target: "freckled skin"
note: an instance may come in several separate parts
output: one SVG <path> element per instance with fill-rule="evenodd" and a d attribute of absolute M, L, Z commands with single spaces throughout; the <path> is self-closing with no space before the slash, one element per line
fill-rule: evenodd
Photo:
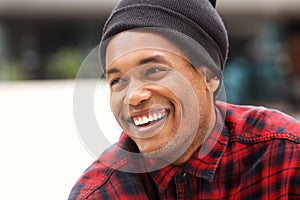
<path fill-rule="evenodd" d="M 207 81 L 205 76 L 208 69 L 204 67 L 193 68 L 177 47 L 161 36 L 150 32 L 126 31 L 115 36 L 108 44 L 106 58 L 106 71 L 112 72 L 107 75 L 108 82 L 111 83 L 111 109 L 116 119 L 125 132 L 129 135 L 136 144 L 141 152 L 148 156 L 160 157 L 179 165 L 187 161 L 191 156 L 200 146 L 207 133 L 211 131 L 215 123 L 215 118 L 213 96 L 213 92 L 218 88 L 219 80 L 215 78 Z M 168 110 L 168 115 L 164 124 L 153 134 L 148 137 L 139 137 L 137 127 L 130 122 L 131 113 L 149 110 L 157 105 L 161 108 Z M 158 61 L 145 63 L 139 66 L 139 62 L 150 57 L 158 57 L 163 59 Z"/>

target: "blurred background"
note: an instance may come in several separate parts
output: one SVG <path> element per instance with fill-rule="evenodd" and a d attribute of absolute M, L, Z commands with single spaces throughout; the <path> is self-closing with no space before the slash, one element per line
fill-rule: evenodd
<path fill-rule="evenodd" d="M 84 1 L 68 0 L 0 0 L 0 133 L 2 137 L 0 141 L 0 154 L 2 159 L 0 167 L 0 199 L 66 199 L 73 185 L 82 173 L 94 159 L 81 143 L 76 131 L 73 116 L 73 99 L 74 79 L 81 64 L 90 51 L 99 44 L 101 34 L 101 30 L 107 17 L 118 0 L 88 0 Z M 229 58 L 224 71 L 224 80 L 228 103 L 262 105 L 286 112 L 296 118 L 300 120 L 300 0 L 254 0 L 250 1 L 236 0 L 222 0 L 217 3 L 217 8 L 221 15 L 228 30 L 230 39 L 230 49 Z"/>

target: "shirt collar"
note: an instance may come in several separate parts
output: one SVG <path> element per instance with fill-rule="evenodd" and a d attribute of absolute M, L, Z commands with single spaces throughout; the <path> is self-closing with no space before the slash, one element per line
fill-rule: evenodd
<path fill-rule="evenodd" d="M 216 122 L 215 126 L 213 130 L 206 140 L 201 146 L 198 151 L 196 151 L 186 164 L 183 166 L 183 170 L 195 176 L 203 178 L 211 182 L 214 180 L 214 176 L 217 169 L 219 163 L 226 149 L 228 142 L 228 138 L 229 132 L 227 127 L 226 127 L 224 122 L 225 110 L 227 110 L 223 107 L 227 104 L 219 104 L 216 107 Z"/>
<path fill-rule="evenodd" d="M 131 138 L 126 134 L 128 133 L 123 132 L 120 138 L 118 143 L 113 145 L 102 154 L 102 155 L 97 159 L 108 167 L 114 170 L 119 170 L 124 172 L 135 173 L 143 173 L 158 170 L 170 164 L 168 162 L 158 158 L 150 158 L 144 157 L 142 153 L 140 153 L 137 146 Z"/>
<path fill-rule="evenodd" d="M 159 170 L 150 173 L 160 192 L 165 191 L 169 184 L 173 176 L 179 171 L 185 172 L 197 177 L 205 179 L 211 183 L 214 179 L 217 168 L 227 146 L 228 142 L 228 130 L 224 123 L 224 119 L 226 108 L 226 104 L 219 103 L 216 107 L 216 122 L 215 126 L 213 130 L 206 140 L 201 146 L 193 155 L 183 166 L 179 166 L 169 165 Z"/>
<path fill-rule="evenodd" d="M 176 166 L 171 164 L 167 165 L 160 164 L 164 167 L 150 173 L 160 192 L 162 192 L 166 189 L 174 174 L 180 170 L 200 178 L 204 178 L 208 181 L 212 182 L 214 178 L 216 170 L 227 146 L 228 142 L 228 130 L 224 123 L 224 119 L 226 108 L 226 103 L 219 103 L 215 105 L 216 117 L 216 123 L 214 129 L 201 146 L 185 164 L 181 166 Z M 153 169 L 156 167 L 152 167 L 161 161 L 157 159 L 142 158 L 135 143 L 131 140 L 127 134 L 123 132 L 118 143 L 106 151 L 101 157 L 101 161 L 107 164 L 111 168 L 128 172 L 135 172 L 137 168 L 141 171 L 147 172 L 147 168 Z M 139 154 L 138 158 L 131 153 Z"/>

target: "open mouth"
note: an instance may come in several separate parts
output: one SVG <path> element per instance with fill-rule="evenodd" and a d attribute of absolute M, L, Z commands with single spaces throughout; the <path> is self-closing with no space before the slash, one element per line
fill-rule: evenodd
<path fill-rule="evenodd" d="M 145 127 L 154 122 L 157 122 L 161 120 L 167 116 L 168 115 L 168 111 L 166 110 L 161 110 L 156 112 L 150 113 L 147 115 L 140 116 L 136 116 L 132 117 L 132 119 L 134 123 L 137 127 Z"/>

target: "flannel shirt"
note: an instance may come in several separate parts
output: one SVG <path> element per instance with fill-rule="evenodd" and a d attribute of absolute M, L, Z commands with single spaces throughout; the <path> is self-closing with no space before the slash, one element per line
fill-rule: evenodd
<path fill-rule="evenodd" d="M 206 146 L 209 151 L 200 156 L 201 151 L 196 151 L 190 159 L 183 166 L 177 166 L 170 164 L 151 172 L 132 173 L 117 169 L 122 166 L 137 167 L 139 161 L 128 159 L 127 155 L 122 155 L 117 148 L 113 147 L 102 155 L 85 171 L 73 188 L 68 200 L 134 199 L 212 199 L 300 199 L 300 123 L 294 119 L 278 111 L 268 109 L 261 107 L 232 105 L 221 102 L 216 102 L 217 122 L 214 130 L 202 146 Z M 137 147 L 127 134 L 123 132 L 117 146 L 132 151 L 137 151 Z M 143 166 L 153 165 L 150 161 Z M 222 123 L 221 117 L 225 118 L 226 122 Z M 113 167 L 107 166 L 106 161 L 110 163 Z M 226 110 L 226 116 L 221 114 Z"/>

